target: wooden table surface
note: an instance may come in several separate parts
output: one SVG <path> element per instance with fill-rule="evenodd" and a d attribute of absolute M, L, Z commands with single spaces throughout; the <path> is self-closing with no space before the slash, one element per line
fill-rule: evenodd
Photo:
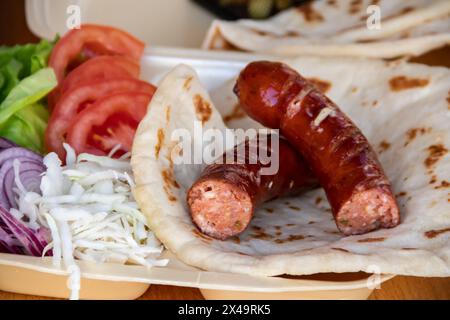
<path fill-rule="evenodd" d="M 370 298 L 375 300 L 386 299 L 443 299 L 450 300 L 450 278 L 427 278 L 398 276 L 383 284 L 381 289 L 374 291 Z M 0 45 L 10 45 L 19 43 L 34 42 L 38 40 L 27 28 L 24 12 L 24 0 L 2 0 L 0 3 Z M 154 285 L 139 299 L 149 300 L 156 299 L 204 299 L 198 289 L 189 288 Z M 446 47 L 432 52 L 413 60 L 431 65 L 444 65 L 450 68 L 450 47 Z M 0 292 L 0 299 L 16 300 L 19 299 L 48 299 L 41 297 L 24 295 L 5 292 Z"/>

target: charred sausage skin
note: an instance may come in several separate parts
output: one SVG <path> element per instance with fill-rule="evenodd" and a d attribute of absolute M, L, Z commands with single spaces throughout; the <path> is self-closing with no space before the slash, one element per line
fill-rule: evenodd
<path fill-rule="evenodd" d="M 259 158 L 253 163 L 249 161 L 250 153 L 248 140 L 244 142 L 246 146 L 245 161 L 230 163 L 225 163 L 225 157 L 231 153 L 234 159 L 240 150 L 237 146 L 224 154 L 221 163 L 213 164 L 206 167 L 199 178 L 187 192 L 187 201 L 193 222 L 201 232 L 217 239 L 223 240 L 239 234 L 245 230 L 249 224 L 257 207 L 264 202 L 279 197 L 297 194 L 308 189 L 318 186 L 318 182 L 302 158 L 283 138 L 279 140 L 278 156 L 279 164 L 278 171 L 272 175 L 262 175 L 260 170 L 269 164 L 262 164 Z M 271 144 L 263 143 L 268 150 L 268 154 L 274 156 Z M 257 148 L 262 147 L 260 139 L 257 140 Z M 268 137 L 265 141 L 272 141 Z"/>
<path fill-rule="evenodd" d="M 315 88 L 311 83 L 285 64 L 265 61 L 251 63 L 241 72 L 234 89 L 242 107 L 253 119 L 270 128 L 279 128 L 281 133 L 298 152 L 304 157 L 327 194 L 338 229 L 346 235 L 361 234 L 381 228 L 390 228 L 396 226 L 400 220 L 399 211 L 388 180 L 369 142 L 352 121 L 329 99 Z"/>

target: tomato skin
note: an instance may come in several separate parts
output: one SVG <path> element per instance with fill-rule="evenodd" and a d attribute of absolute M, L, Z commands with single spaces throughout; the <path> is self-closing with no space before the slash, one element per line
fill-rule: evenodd
<path fill-rule="evenodd" d="M 74 120 L 68 130 L 67 138 L 67 142 L 74 148 L 77 153 L 88 153 L 98 155 L 107 155 L 110 150 L 120 143 L 123 153 L 131 151 L 132 143 L 137 126 L 146 114 L 148 105 L 153 95 L 136 92 L 127 92 L 107 96 L 99 100 L 79 113 Z"/>
<path fill-rule="evenodd" d="M 104 97 L 112 94 L 124 92 L 140 92 L 152 96 L 156 89 L 153 85 L 147 83 L 139 80 L 131 79 L 113 79 L 115 80 L 95 81 L 78 86 L 70 90 L 63 94 L 55 106 L 50 118 L 45 134 L 45 141 L 48 151 L 52 151 L 57 153 L 62 160 L 65 156 L 65 151 L 62 143 L 66 141 L 65 137 L 68 128 L 74 120 L 75 117 L 87 104 L 91 104 Z"/>
<path fill-rule="evenodd" d="M 117 56 L 97 56 L 85 62 L 69 73 L 59 86 L 53 91 L 49 97 L 49 104 L 52 109 L 62 94 L 73 88 L 86 82 L 98 81 L 103 80 L 119 78 L 138 78 L 140 73 L 140 65 L 127 57 Z"/>
<path fill-rule="evenodd" d="M 80 29 L 74 29 L 65 34 L 57 43 L 52 51 L 49 61 L 49 66 L 53 68 L 59 84 L 64 79 L 67 69 L 72 62 L 83 52 L 83 48 L 87 45 L 88 51 L 92 54 L 114 53 L 118 55 L 126 56 L 135 61 L 139 61 L 144 50 L 145 44 L 131 35 L 121 30 L 112 27 L 89 24 L 83 24 Z M 98 48 L 102 48 L 100 51 Z"/>
<path fill-rule="evenodd" d="M 129 76 L 133 78 L 139 78 L 140 70 L 140 65 L 126 57 L 116 56 L 97 56 L 85 62 L 77 68 L 72 71 L 64 80 L 61 85 L 61 91 L 62 95 L 66 91 L 84 82 L 96 80 L 103 80 Z"/>

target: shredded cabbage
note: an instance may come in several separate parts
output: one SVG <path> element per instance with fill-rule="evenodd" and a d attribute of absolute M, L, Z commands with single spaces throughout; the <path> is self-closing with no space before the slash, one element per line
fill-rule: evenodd
<path fill-rule="evenodd" d="M 17 188 L 19 207 L 26 211 L 34 224 L 38 221 L 50 230 L 52 237 L 52 242 L 48 244 L 44 251 L 52 250 L 54 265 L 59 266 L 62 260 L 69 273 L 68 286 L 71 291 L 71 299 L 78 299 L 80 286 L 80 270 L 75 259 L 101 263 L 134 263 L 149 267 L 167 265 L 168 259 L 157 259 L 163 250 L 163 246 L 148 228 L 145 219 L 132 195 L 133 181 L 128 156 L 120 159 L 84 154 L 76 156 L 75 152 L 69 145 L 65 144 L 67 156 L 65 167 L 55 153 L 48 154 L 43 160 L 47 169 L 42 178 L 40 187 L 42 195 L 26 191 L 19 182 Z"/>

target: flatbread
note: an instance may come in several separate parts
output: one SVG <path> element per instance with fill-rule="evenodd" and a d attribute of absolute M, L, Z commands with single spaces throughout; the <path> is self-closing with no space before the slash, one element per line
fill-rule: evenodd
<path fill-rule="evenodd" d="M 402 62 L 388 62 L 350 58 L 331 58 L 303 57 L 286 63 L 311 80 L 343 109 L 363 131 L 379 155 L 380 160 L 393 186 L 401 211 L 401 224 L 393 229 L 381 230 L 363 235 L 345 237 L 338 232 L 323 190 L 318 189 L 298 197 L 280 199 L 266 203 L 258 209 L 248 229 L 241 236 L 225 241 L 219 241 L 200 234 L 192 223 L 186 204 L 186 191 L 200 174 L 201 165 L 173 164 L 174 142 L 169 138 L 176 128 L 185 128 L 192 134 L 194 120 L 203 119 L 205 128 L 225 128 L 224 124 L 209 95 L 202 87 L 193 69 L 183 65 L 170 72 L 160 84 L 135 137 L 131 161 L 136 181 L 135 196 L 153 231 L 166 247 L 185 263 L 206 270 L 272 276 L 285 274 L 302 275 L 326 272 L 355 272 L 360 271 L 421 276 L 450 276 L 450 134 L 449 130 L 450 110 L 450 73 L 449 69 Z M 236 113 L 236 102 L 231 91 L 231 80 L 211 95 L 230 127 L 251 127 L 253 122 L 241 114 L 236 120 L 227 116 Z M 199 112 L 198 101 L 208 105 L 209 117 Z M 194 145 L 198 137 L 194 136 Z"/>
<path fill-rule="evenodd" d="M 393 58 L 401 56 L 415 56 L 450 43 L 450 1 L 444 0 L 431 1 L 422 0 L 320 0 L 281 13 L 265 21 L 243 20 L 232 22 L 217 20 L 213 22 L 203 44 L 203 49 L 227 49 L 232 48 L 247 51 L 259 52 L 291 56 L 306 54 L 325 56 L 357 56 L 387 58 Z M 380 7 L 381 24 L 379 29 L 367 28 L 368 9 L 372 4 Z"/>

